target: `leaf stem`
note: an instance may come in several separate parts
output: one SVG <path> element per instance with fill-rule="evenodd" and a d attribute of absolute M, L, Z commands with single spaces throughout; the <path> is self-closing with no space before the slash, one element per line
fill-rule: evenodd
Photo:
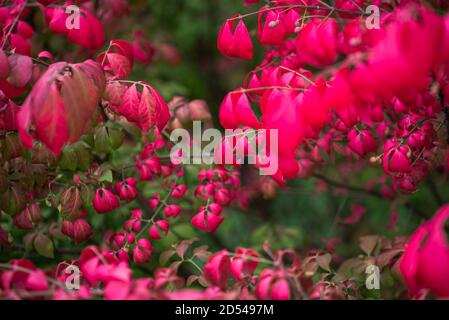
<path fill-rule="evenodd" d="M 25 0 L 22 5 L 15 19 L 11 25 L 3 41 L 3 43 L 1 49 L 3 50 L 5 47 L 7 41 L 16 25 L 17 25 L 18 21 L 24 10 L 27 5 L 27 1 L 29 0 Z"/>

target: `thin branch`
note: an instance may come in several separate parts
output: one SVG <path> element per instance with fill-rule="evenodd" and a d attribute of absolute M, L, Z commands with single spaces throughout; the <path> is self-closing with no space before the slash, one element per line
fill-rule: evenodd
<path fill-rule="evenodd" d="M 381 193 L 375 190 L 368 190 L 364 188 L 359 187 L 350 185 L 337 181 L 331 179 L 319 174 L 314 174 L 314 177 L 323 181 L 335 187 L 345 189 L 351 191 L 365 194 L 371 196 L 387 200 Z M 406 208 L 418 216 L 422 218 L 428 219 L 428 215 L 424 212 L 415 207 L 408 200 L 404 205 Z"/>
<path fill-rule="evenodd" d="M 444 123 L 446 127 L 447 136 L 446 138 L 446 142 L 449 143 L 449 107 L 444 104 L 445 97 L 444 96 L 442 88 L 439 95 L 442 109 L 443 109 L 444 117 L 445 115 Z"/>
<path fill-rule="evenodd" d="M 36 58 L 30 57 L 31 60 L 46 67 L 49 67 L 50 65 L 50 64 L 42 60 Z M 12 51 L 5 51 L 6 53 L 11 54 L 16 54 Z"/>
<path fill-rule="evenodd" d="M 268 86 L 266 87 L 260 87 L 245 89 L 241 89 L 230 92 L 230 94 L 238 94 L 250 92 L 266 90 L 276 90 L 274 89 L 281 90 L 285 90 L 300 91 L 304 91 L 304 89 L 302 88 L 295 88 L 287 86 Z"/>
<path fill-rule="evenodd" d="M 54 252 L 56 255 L 79 255 L 81 252 L 81 250 L 76 248 L 56 248 L 55 247 Z M 21 252 L 25 251 L 25 246 L 24 246 L 20 244 L 13 244 L 11 248 L 13 250 L 19 251 Z"/>
<path fill-rule="evenodd" d="M 301 74 L 301 73 L 286 67 L 282 66 L 280 66 L 281 69 L 288 70 L 286 71 L 292 72 L 299 76 L 305 80 L 309 83 L 315 86 L 316 86 L 316 83 L 312 80 L 303 74 Z"/>
<path fill-rule="evenodd" d="M 302 5 L 285 5 L 281 6 L 271 7 L 267 8 L 246 14 L 236 16 L 232 18 L 226 19 L 229 21 L 240 19 L 266 12 L 273 10 L 284 9 L 290 10 L 295 9 L 301 9 L 318 10 L 329 11 L 333 13 L 345 13 L 360 16 L 370 15 L 368 13 L 362 12 L 335 8 L 331 6 L 324 6 Z"/>
<path fill-rule="evenodd" d="M 362 193 L 372 196 L 380 198 L 384 198 L 382 194 L 379 192 L 375 190 L 369 190 L 361 187 L 349 185 L 342 182 L 336 181 L 329 178 L 320 174 L 315 174 L 313 175 L 314 177 L 323 181 L 335 187 L 344 189 L 355 192 Z"/>
<path fill-rule="evenodd" d="M 101 101 L 98 106 L 98 108 L 102 117 L 104 121 L 105 124 L 108 120 L 109 122 L 109 118 L 104 109 L 102 103 L 101 105 Z"/>
<path fill-rule="evenodd" d="M 22 14 L 24 10 L 27 5 L 27 0 L 25 0 L 22 5 L 19 11 L 17 16 L 16 16 L 14 21 L 12 23 L 3 41 L 3 43 L 1 49 L 3 50 L 5 47 L 7 41 L 18 22 L 20 17 Z"/>

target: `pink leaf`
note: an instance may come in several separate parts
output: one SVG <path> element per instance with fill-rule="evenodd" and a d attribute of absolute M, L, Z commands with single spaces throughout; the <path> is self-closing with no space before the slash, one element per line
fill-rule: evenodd
<path fill-rule="evenodd" d="M 61 62 L 51 65 L 35 85 L 26 100 L 18 115 L 18 124 L 20 137 L 23 144 L 28 147 L 32 147 L 33 138 L 40 140 L 55 154 L 59 154 L 65 144 L 76 142 L 87 130 L 99 103 L 105 87 L 105 78 L 99 64 L 90 60 L 77 64 L 69 64 L 65 62 Z M 32 125 L 35 132 L 30 131 Z"/>
<path fill-rule="evenodd" d="M 32 61 L 30 57 L 17 54 L 13 54 L 8 57 L 9 66 L 12 69 L 8 78 L 8 82 L 15 87 L 20 88 L 25 87 L 31 79 L 32 75 Z"/>

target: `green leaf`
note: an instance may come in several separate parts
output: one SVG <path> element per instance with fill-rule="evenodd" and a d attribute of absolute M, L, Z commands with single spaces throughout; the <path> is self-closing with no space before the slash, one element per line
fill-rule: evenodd
<path fill-rule="evenodd" d="M 92 206 L 92 202 L 94 197 L 94 192 L 95 194 L 93 187 L 90 185 L 82 184 L 80 190 L 82 201 L 83 199 L 84 207 L 88 208 Z"/>
<path fill-rule="evenodd" d="M 100 177 L 99 177 L 98 181 L 103 182 L 108 182 L 112 183 L 113 179 L 113 175 L 111 170 L 109 169 L 105 171 L 104 171 Z"/>
<path fill-rule="evenodd" d="M 124 139 L 124 135 L 120 129 L 113 128 L 109 128 L 109 137 L 111 148 L 114 150 L 118 149 L 123 143 Z"/>
<path fill-rule="evenodd" d="M 66 169 L 68 170 L 75 171 L 78 165 L 77 162 L 77 158 L 76 153 L 73 147 L 71 146 L 66 146 L 63 151 L 60 162 L 60 165 L 62 169 Z"/>
<path fill-rule="evenodd" d="M 85 143 L 90 148 L 94 148 L 95 143 L 94 138 L 95 137 L 91 134 L 85 134 L 87 135 L 83 135 L 80 141 Z"/>
<path fill-rule="evenodd" d="M 88 169 L 91 163 L 91 154 L 89 151 L 89 145 L 85 142 L 82 141 L 66 147 L 64 149 L 59 163 L 62 169 L 65 169 L 73 171 L 77 169 L 84 170 L 84 171 Z"/>
<path fill-rule="evenodd" d="M 123 121 L 119 121 L 120 126 L 121 126 L 131 135 L 140 138 L 142 134 L 141 135 L 141 130 L 135 125 L 132 123 L 131 123 L 124 120 Z"/>
<path fill-rule="evenodd" d="M 84 171 L 86 170 L 90 167 L 91 163 L 91 154 L 87 148 L 87 146 L 83 144 L 79 143 L 75 149 L 78 166 L 79 169 Z"/>
<path fill-rule="evenodd" d="M 31 251 L 33 247 L 33 241 L 36 235 L 36 233 L 34 232 L 32 232 L 25 235 L 22 240 L 24 245 L 25 250 L 27 253 Z"/>
<path fill-rule="evenodd" d="M 173 227 L 175 234 L 181 238 L 193 238 L 196 236 L 196 232 L 194 228 L 188 223 L 179 223 Z"/>
<path fill-rule="evenodd" d="M 109 135 L 106 127 L 103 126 L 98 128 L 95 133 L 95 150 L 100 153 L 110 153 L 112 150 L 109 139 Z"/>
<path fill-rule="evenodd" d="M 107 126 L 102 126 L 97 129 L 95 135 L 95 151 L 102 153 L 110 153 L 115 150 L 119 148 L 123 143 L 124 139 L 124 135 L 121 130 L 121 129 L 113 127 Z"/>
<path fill-rule="evenodd" d="M 54 248 L 53 243 L 49 237 L 45 235 L 41 234 L 38 234 L 34 239 L 33 243 L 34 245 L 35 250 L 41 255 L 48 258 L 54 258 Z"/>

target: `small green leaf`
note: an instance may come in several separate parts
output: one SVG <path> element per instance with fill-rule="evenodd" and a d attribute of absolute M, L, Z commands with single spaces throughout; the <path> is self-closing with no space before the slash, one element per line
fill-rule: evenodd
<path fill-rule="evenodd" d="M 54 258 L 54 248 L 53 243 L 49 237 L 45 235 L 41 234 L 38 234 L 34 239 L 33 243 L 35 248 L 37 252 L 38 253 L 43 256 L 49 258 Z"/>
<path fill-rule="evenodd" d="M 94 138 L 95 137 L 91 134 L 87 134 L 83 136 L 80 141 L 86 143 L 89 147 L 90 148 L 94 148 L 95 143 Z"/>
<path fill-rule="evenodd" d="M 79 170 L 86 170 L 90 167 L 91 163 L 91 154 L 87 148 L 83 145 L 79 144 L 79 145 L 76 149 L 76 156 Z"/>
<path fill-rule="evenodd" d="M 36 233 L 34 232 L 32 232 L 25 235 L 22 240 L 25 248 L 25 250 L 27 253 L 31 251 L 33 247 L 33 241 L 36 235 Z"/>
<path fill-rule="evenodd" d="M 113 150 L 112 149 L 109 138 L 108 130 L 107 128 L 103 126 L 98 128 L 95 133 L 95 150 L 100 153 L 109 153 Z"/>
<path fill-rule="evenodd" d="M 119 124 L 121 126 L 131 135 L 139 138 L 142 136 L 141 131 L 137 126 L 132 123 L 125 121 L 120 121 Z"/>
<path fill-rule="evenodd" d="M 99 177 L 98 181 L 103 182 L 108 182 L 112 183 L 113 179 L 113 175 L 111 170 L 109 169 L 105 171 L 104 171 L 100 177 Z"/>
<path fill-rule="evenodd" d="M 91 185 L 83 184 L 82 183 L 80 191 L 82 200 L 83 200 L 84 206 L 85 207 L 87 208 L 91 207 L 94 196 L 94 190 L 92 186 Z"/>
<path fill-rule="evenodd" d="M 124 135 L 121 129 L 119 128 L 108 126 L 104 126 L 98 128 L 95 133 L 95 151 L 102 153 L 109 153 L 119 148 L 123 143 L 124 139 Z"/>
<path fill-rule="evenodd" d="M 120 129 L 113 128 L 109 128 L 108 132 L 109 132 L 110 147 L 114 150 L 118 149 L 123 143 L 124 139 L 124 135 Z"/>
<path fill-rule="evenodd" d="M 73 147 L 71 146 L 66 146 L 63 151 L 60 162 L 60 165 L 62 169 L 66 169 L 68 170 L 75 171 L 78 165 L 77 162 L 77 158 L 76 153 Z"/>

